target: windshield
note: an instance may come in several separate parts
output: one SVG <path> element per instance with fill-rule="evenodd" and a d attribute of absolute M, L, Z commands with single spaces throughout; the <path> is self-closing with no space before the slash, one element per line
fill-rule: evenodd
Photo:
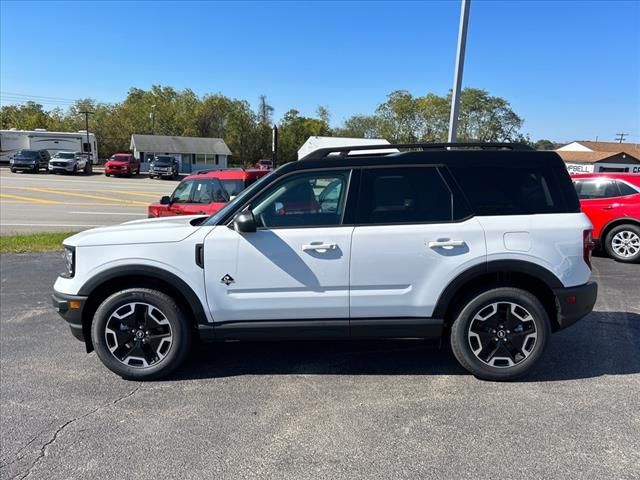
<path fill-rule="evenodd" d="M 200 179 L 186 180 L 180 183 L 174 192 L 171 199 L 172 203 L 196 203 L 203 204 L 228 202 L 229 197 L 219 180 L 214 178 Z"/>
<path fill-rule="evenodd" d="M 33 158 L 37 156 L 37 151 L 27 150 L 22 150 L 15 155 L 21 157 Z"/>
<path fill-rule="evenodd" d="M 237 196 L 216 213 L 209 217 L 202 225 L 212 226 L 218 224 L 221 219 L 227 216 L 227 214 L 234 210 L 243 204 L 253 195 L 264 187 L 268 182 L 273 173 L 279 171 L 277 169 L 262 177 L 260 179 L 244 190 Z"/>
<path fill-rule="evenodd" d="M 60 159 L 73 159 L 75 158 L 75 154 L 70 152 L 59 152 L 55 154 L 53 158 Z"/>
<path fill-rule="evenodd" d="M 160 164 L 164 165 L 171 164 L 173 161 L 173 157 L 156 157 L 154 160 L 154 164 Z"/>
<path fill-rule="evenodd" d="M 128 162 L 129 161 L 129 157 L 127 156 L 113 156 L 109 159 L 112 161 L 124 162 Z"/>

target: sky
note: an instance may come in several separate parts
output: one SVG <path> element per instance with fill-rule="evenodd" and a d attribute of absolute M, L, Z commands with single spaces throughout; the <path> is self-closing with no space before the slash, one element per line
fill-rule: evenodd
<path fill-rule="evenodd" d="M 429 2 L 177 2 L 165 1 L 131 2 L 34 2 L 4 0 L 0 1 L 0 85 L 2 106 L 32 98 L 48 108 L 68 105 L 72 99 L 89 97 L 105 103 L 122 101 L 131 87 L 147 89 L 154 84 L 191 89 L 200 95 L 216 93 L 247 100 L 255 106 L 261 93 L 266 95 L 278 118 L 292 107 L 311 117 L 319 104 L 329 108 L 332 126 L 338 126 L 352 114 L 371 114 L 391 91 L 403 89 L 420 96 L 430 92 L 444 96 L 452 86 L 460 11 L 460 1 Z M 628 133 L 627 141 L 640 143 L 640 1 L 498 1 L 472 0 L 463 86 L 486 89 L 491 94 L 505 98 L 525 121 L 522 131 L 535 139 L 545 138 L 561 142 L 581 139 L 613 141 L 618 132 Z"/>

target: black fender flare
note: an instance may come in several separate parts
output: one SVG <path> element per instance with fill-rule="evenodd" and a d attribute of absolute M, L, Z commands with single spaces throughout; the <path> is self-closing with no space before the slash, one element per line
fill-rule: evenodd
<path fill-rule="evenodd" d="M 560 279 L 552 272 L 544 267 L 534 263 L 522 260 L 497 260 L 491 261 L 471 267 L 460 274 L 450 282 L 445 288 L 438 299 L 432 316 L 436 318 L 444 318 L 450 303 L 458 292 L 464 285 L 477 278 L 487 274 L 500 272 L 525 274 L 535 278 L 548 286 L 552 290 L 564 287 Z"/>
<path fill-rule="evenodd" d="M 80 295 L 89 297 L 95 290 L 98 286 L 106 282 L 120 277 L 139 276 L 153 278 L 161 281 L 170 285 L 180 292 L 189 304 L 199 325 L 210 325 L 204 308 L 200 300 L 191 287 L 183 280 L 174 274 L 161 268 L 147 265 L 125 265 L 110 268 L 101 272 L 93 277 L 83 284 L 78 293 Z"/>

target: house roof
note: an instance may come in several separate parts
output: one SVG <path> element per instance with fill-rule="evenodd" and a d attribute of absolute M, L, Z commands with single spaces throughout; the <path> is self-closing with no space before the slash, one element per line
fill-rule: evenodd
<path fill-rule="evenodd" d="M 601 142 L 589 141 L 581 141 L 570 142 L 579 144 L 588 149 L 595 152 L 623 152 L 640 159 L 640 144 L 636 143 Z M 568 144 L 562 147 L 565 147 L 572 144 Z"/>
<path fill-rule="evenodd" d="M 638 162 L 638 158 L 635 157 L 626 152 L 620 151 L 575 151 L 557 150 L 556 152 L 565 162 L 584 163 L 589 163 L 589 164 L 597 162 L 621 155 L 626 155 L 625 161 Z"/>
<path fill-rule="evenodd" d="M 135 149 L 141 152 L 158 153 L 172 153 L 176 154 L 180 153 L 232 155 L 228 147 L 222 139 L 216 138 L 189 137 L 134 134 L 131 138 L 131 150 Z"/>

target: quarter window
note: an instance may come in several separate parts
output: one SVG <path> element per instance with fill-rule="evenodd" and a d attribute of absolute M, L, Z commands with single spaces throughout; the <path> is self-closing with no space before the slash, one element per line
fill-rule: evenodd
<path fill-rule="evenodd" d="M 345 171 L 338 172 L 326 172 L 307 174 L 297 174 L 276 184 L 261 195 L 252 204 L 251 209 L 257 221 L 259 226 L 267 228 L 325 226 L 340 225 L 344 211 L 349 172 Z"/>
<path fill-rule="evenodd" d="M 623 182 L 619 181 L 615 182 L 617 183 L 619 189 L 622 196 L 631 195 L 640 193 L 636 190 L 627 184 Z"/>
<path fill-rule="evenodd" d="M 438 171 L 436 167 L 404 167 L 402 168 L 387 168 L 367 169 L 363 170 L 360 198 L 357 219 L 357 224 L 389 224 L 412 223 L 444 222 L 453 220 L 453 200 L 451 192 Z"/>

